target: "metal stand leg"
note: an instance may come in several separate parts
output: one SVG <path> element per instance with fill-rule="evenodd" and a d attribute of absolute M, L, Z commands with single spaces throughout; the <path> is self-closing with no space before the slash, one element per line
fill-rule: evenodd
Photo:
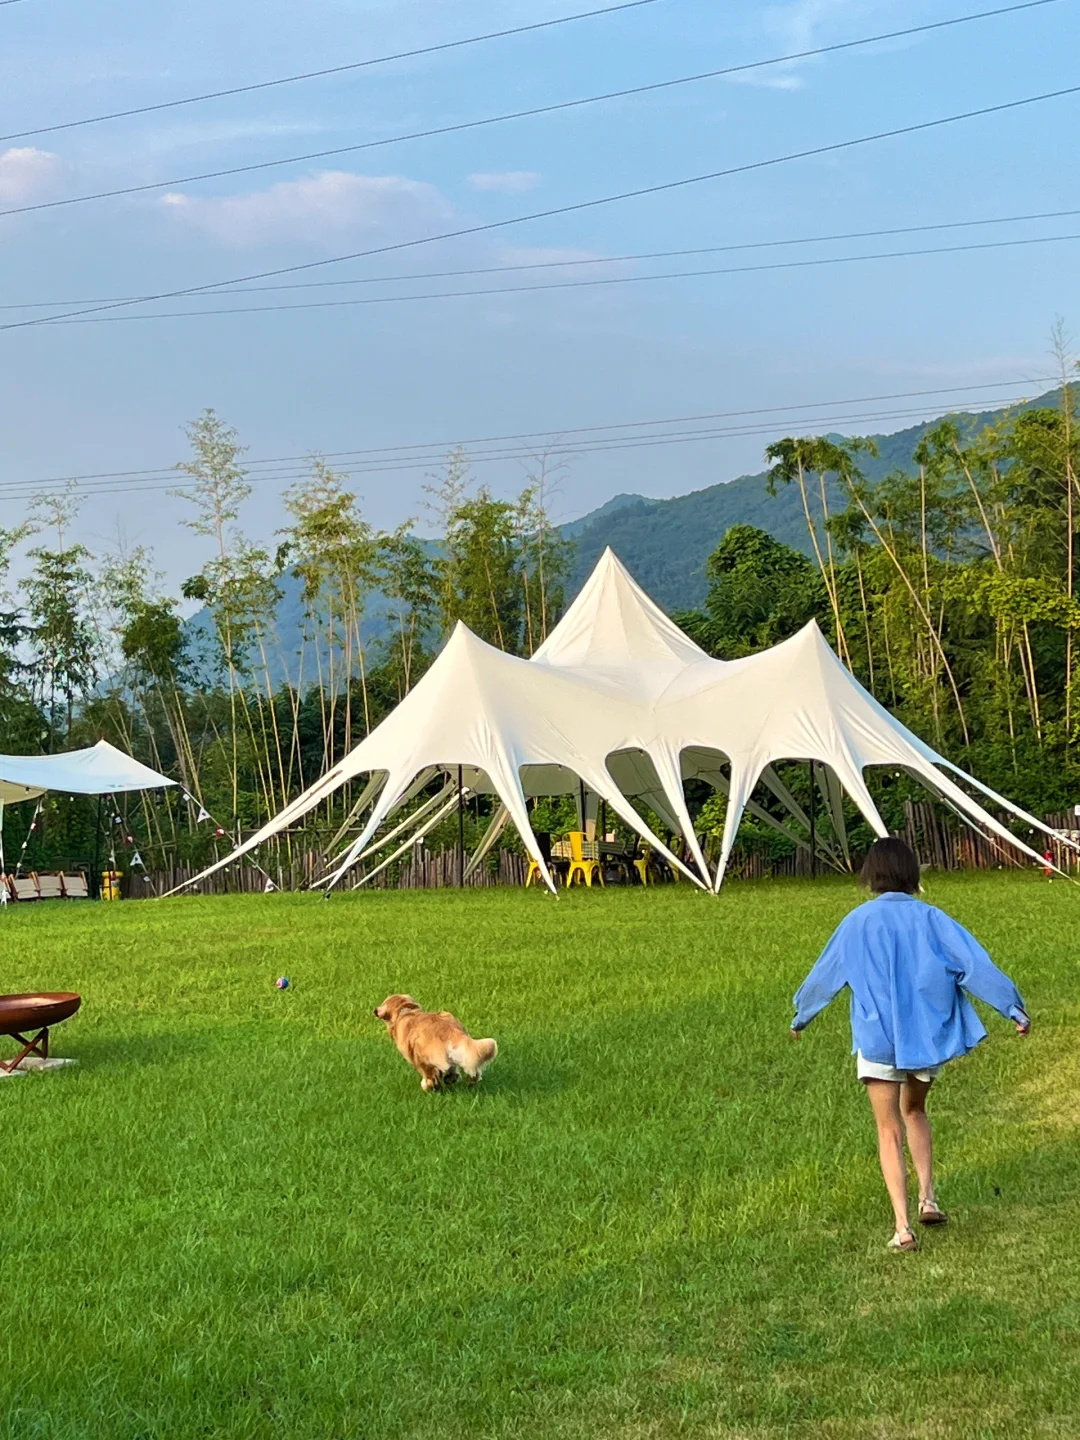
<path fill-rule="evenodd" d="M 47 1028 L 43 1028 L 31 1040 L 21 1034 L 16 1034 L 12 1037 L 24 1046 L 14 1060 L 9 1063 L 0 1062 L 0 1069 L 8 1073 L 16 1070 L 20 1063 L 31 1054 L 35 1054 L 44 1060 L 48 1058 L 49 1044 L 49 1033 Z"/>

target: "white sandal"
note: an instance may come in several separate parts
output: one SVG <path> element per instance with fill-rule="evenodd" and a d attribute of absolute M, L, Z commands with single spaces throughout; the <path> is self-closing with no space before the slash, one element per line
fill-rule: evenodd
<path fill-rule="evenodd" d="M 896 1231 L 887 1246 L 887 1250 L 895 1252 L 910 1252 L 917 1251 L 919 1247 L 915 1232 L 908 1226 L 901 1230 Z"/>

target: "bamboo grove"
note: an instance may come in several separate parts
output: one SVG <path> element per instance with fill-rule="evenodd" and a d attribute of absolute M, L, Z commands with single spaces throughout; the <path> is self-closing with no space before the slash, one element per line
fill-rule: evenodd
<path fill-rule="evenodd" d="M 540 456 L 515 500 L 500 499 L 472 480 L 467 454 L 455 451 L 427 487 L 429 539 L 420 539 L 414 522 L 383 532 L 367 523 L 345 479 L 317 456 L 284 497 L 288 521 L 271 547 L 250 540 L 240 522 L 252 491 L 238 434 L 209 410 L 187 427 L 191 454 L 178 467 L 176 504 L 206 559 L 175 596 L 164 593 L 153 555 L 142 546 L 95 554 L 74 538 L 80 499 L 74 488 L 38 499 L 26 524 L 0 533 L 0 567 L 9 591 L 0 605 L 0 718 L 7 752 L 58 751 L 105 737 L 178 780 L 188 795 L 133 800 L 121 819 L 150 866 L 178 859 L 200 862 L 277 811 L 377 725 L 418 680 L 458 620 L 501 649 L 528 657 L 542 642 L 563 610 L 573 552 L 549 516 L 555 474 Z M 1076 596 L 1080 461 L 1074 389 L 1066 382 L 1052 403 L 1021 408 L 978 431 L 960 416 L 925 431 L 908 465 L 872 482 L 866 475 L 870 441 L 790 436 L 768 446 L 769 488 L 795 487 L 806 523 L 806 550 L 791 549 L 760 530 L 738 524 L 721 537 L 707 564 L 708 594 L 702 609 L 675 617 L 708 652 L 730 659 L 784 639 L 813 617 L 844 661 L 882 703 L 947 756 L 1032 809 L 1061 811 L 1080 797 L 1080 599 Z M 33 836 L 30 859 L 45 863 L 89 855 L 95 821 L 90 805 L 50 796 Z M 354 798 L 346 792 L 283 844 L 311 848 L 339 827 Z M 702 829 L 716 830 L 723 807 L 700 796 Z M 286 591 L 300 607 L 285 637 L 281 620 Z M 9 855 L 25 821 L 9 810 L 6 841 Z M 884 781 L 886 816 L 905 791 Z"/>

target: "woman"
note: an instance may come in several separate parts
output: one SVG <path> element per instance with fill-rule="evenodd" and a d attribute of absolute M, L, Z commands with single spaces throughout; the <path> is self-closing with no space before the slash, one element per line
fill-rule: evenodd
<path fill-rule="evenodd" d="M 922 1225 L 943 1225 L 947 1218 L 937 1203 L 932 1176 L 932 1136 L 924 1103 L 941 1065 L 971 1051 L 987 1034 L 965 990 L 1013 1021 L 1020 1036 L 1029 1034 L 1031 1023 L 1016 987 L 965 929 L 943 912 L 915 898 L 920 886 L 919 864 L 912 850 L 900 839 L 886 838 L 874 842 L 860 876 L 873 898 L 844 918 L 795 997 L 794 1039 L 846 985 L 851 991 L 851 1022 L 858 1077 L 866 1087 L 877 1126 L 881 1169 L 895 1213 L 895 1232 L 887 1248 L 896 1251 L 914 1251 L 918 1244 L 909 1222 L 904 1134 L 919 1181 L 918 1219 Z"/>

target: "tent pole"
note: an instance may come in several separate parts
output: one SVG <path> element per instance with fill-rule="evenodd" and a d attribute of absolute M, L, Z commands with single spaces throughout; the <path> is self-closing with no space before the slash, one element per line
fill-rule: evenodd
<path fill-rule="evenodd" d="M 579 827 L 582 834 L 584 834 L 586 826 L 586 799 L 584 781 L 579 778 L 579 818 L 580 822 Z"/>
<path fill-rule="evenodd" d="M 458 888 L 464 888 L 464 825 L 463 802 L 463 768 L 460 764 L 457 768 L 458 832 Z"/>
<path fill-rule="evenodd" d="M 100 899 L 100 851 L 101 823 L 103 796 L 99 793 L 97 807 L 94 844 L 93 870 L 90 878 L 91 894 L 94 899 Z"/>
<path fill-rule="evenodd" d="M 811 878 L 817 879 L 816 819 L 815 780 L 815 764 L 811 758 L 809 765 L 810 794 L 809 799 L 809 822 L 811 861 Z"/>

